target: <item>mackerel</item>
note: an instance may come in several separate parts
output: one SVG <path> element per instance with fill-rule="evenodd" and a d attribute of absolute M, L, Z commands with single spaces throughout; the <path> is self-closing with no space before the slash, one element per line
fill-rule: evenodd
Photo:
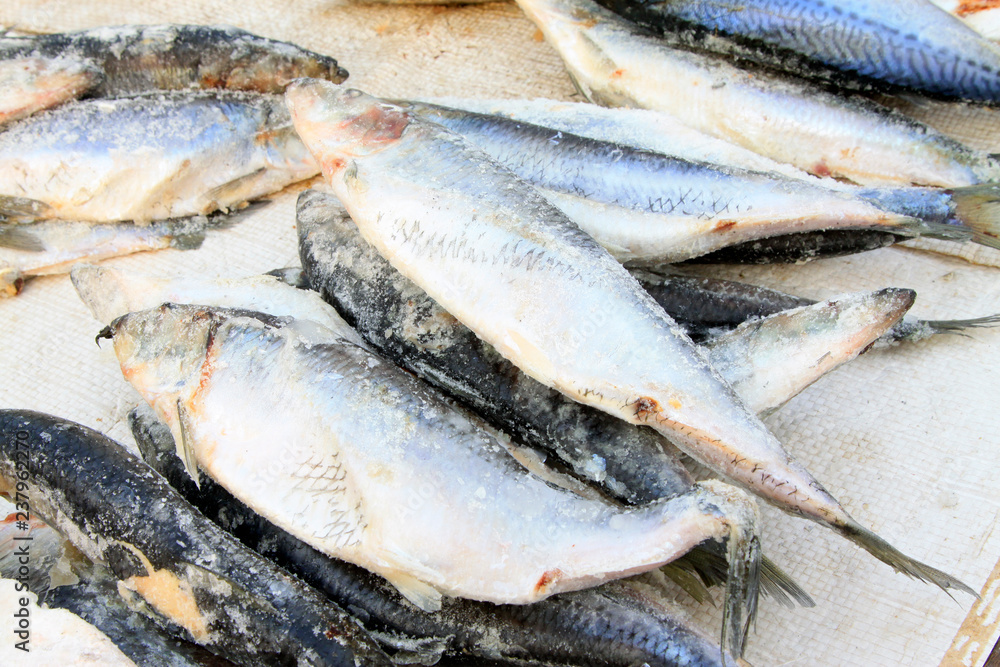
<path fill-rule="evenodd" d="M 858 88 L 897 87 L 943 97 L 1000 104 L 1000 48 L 928 0 L 894 0 L 874 3 L 859 0 L 666 0 L 648 2 L 633 0 L 602 0 L 602 4 L 673 37 L 679 31 L 694 29 L 711 34 L 717 38 L 702 45 L 708 48 L 723 43 L 722 51 L 736 55 L 735 45 L 741 46 L 740 55 L 769 66 L 789 64 L 788 54 L 798 54 L 814 67 L 796 66 L 791 73 L 808 76 L 818 66 L 847 74 L 837 78 L 838 83 L 854 83 Z"/>
<path fill-rule="evenodd" d="M 529 605 L 496 605 L 457 598 L 443 600 L 441 610 L 430 613 L 415 609 L 389 583 L 361 568 L 325 555 L 260 517 L 208 477 L 195 486 L 177 455 L 170 430 L 144 405 L 129 413 L 129 424 L 143 457 L 195 506 L 253 550 L 273 560 L 354 614 L 399 661 L 428 663 L 441 655 L 456 658 L 473 656 L 505 663 L 629 666 L 642 663 L 654 666 L 734 664 L 730 656 L 723 659 L 719 647 L 661 608 L 642 600 L 623 602 L 607 587 L 563 594 Z"/>
<path fill-rule="evenodd" d="M 429 611 L 440 608 L 442 595 L 521 604 L 659 567 L 707 539 L 728 540 L 731 585 L 724 628 L 727 643 L 740 655 L 746 629 L 741 610 L 754 608 L 758 554 L 756 503 L 739 489 L 714 481 L 698 483 L 687 493 L 639 508 L 625 509 L 547 484 L 516 463 L 489 427 L 456 408 L 411 375 L 345 339 L 335 343 L 295 320 L 245 311 L 167 304 L 116 319 L 101 335 L 112 339 L 124 375 L 165 421 L 186 457 L 251 508 L 312 546 L 383 576 L 412 602 Z M 273 454 L 274 442 L 290 443 L 277 458 Z"/>
<path fill-rule="evenodd" d="M 28 57 L 45 58 L 64 57 L 87 63 L 102 73 L 101 80 L 86 92 L 92 97 L 117 97 L 159 90 L 214 88 L 276 94 L 281 92 L 289 81 L 304 76 L 326 79 L 339 84 L 349 76 L 334 58 L 309 51 L 290 43 L 265 38 L 234 27 L 172 24 L 113 26 L 70 32 L 24 37 L 0 36 L 0 60 Z"/>
<path fill-rule="evenodd" d="M 76 98 L 100 79 L 100 73 L 90 65 L 72 59 L 62 58 L 42 58 L 22 57 L 8 60 L 0 60 L 0 127 L 8 123 L 28 116 L 36 112 Z"/>
<path fill-rule="evenodd" d="M 987 244 L 997 245 L 990 218 L 1000 212 L 971 205 L 985 196 L 1000 199 L 1000 189 L 986 185 L 957 190 L 910 188 L 835 191 L 813 184 L 772 174 L 706 164 L 584 137 L 543 126 L 412 101 L 401 106 L 459 133 L 522 179 L 534 184 L 541 193 L 624 264 L 668 264 L 694 258 L 732 245 L 785 234 L 846 229 L 894 231 L 901 236 L 922 234 L 957 240 L 973 238 Z"/>
<path fill-rule="evenodd" d="M 947 588 L 971 589 L 950 576 L 907 557 L 855 521 L 801 464 L 795 462 L 756 416 L 751 413 L 686 336 L 618 262 L 536 192 L 453 133 L 357 91 L 337 88 L 322 81 L 304 80 L 291 84 L 286 94 L 296 129 L 319 160 L 325 176 L 365 237 L 394 267 L 425 290 L 433 299 L 531 377 L 576 399 L 635 424 L 648 424 L 705 465 L 782 507 L 830 526 L 898 570 Z"/>
<path fill-rule="evenodd" d="M 281 98 L 249 93 L 214 91 L 154 94 L 124 99 L 77 101 L 19 121 L 0 134 L 0 216 L 19 221 L 54 219 L 95 222 L 127 221 L 148 222 L 154 220 L 206 214 L 264 196 L 318 173 L 318 167 L 294 132 Z"/>
<path fill-rule="evenodd" d="M 241 664 L 385 665 L 391 664 L 383 652 L 343 610 L 236 542 L 184 501 L 160 476 L 109 438 L 87 427 L 33 411 L 1 410 L 0 415 L 0 482 L 10 493 L 29 497 L 29 508 L 68 538 L 88 559 L 104 564 L 118 581 L 118 592 L 133 605 L 141 606 L 159 625 L 179 630 L 184 637 Z"/>
<path fill-rule="evenodd" d="M 667 112 L 694 128 L 816 175 L 842 177 L 864 185 L 919 185 L 958 187 L 996 180 L 1000 172 L 996 161 L 900 114 L 863 99 L 838 96 L 821 87 L 767 72 L 740 69 L 720 57 L 677 49 L 588 0 L 518 0 L 521 7 L 559 53 L 576 85 L 589 100 L 610 106 L 639 107 Z"/>

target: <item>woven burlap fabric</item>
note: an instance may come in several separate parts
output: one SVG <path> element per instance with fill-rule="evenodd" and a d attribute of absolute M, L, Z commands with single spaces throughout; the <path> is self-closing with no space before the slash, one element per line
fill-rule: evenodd
<path fill-rule="evenodd" d="M 811 387 L 767 421 L 770 427 L 859 520 L 907 553 L 954 574 L 979 591 L 988 580 L 1000 554 L 1000 489 L 995 468 L 1000 457 L 995 369 L 1000 368 L 1000 332 L 986 330 L 870 352 Z M 514 4 L 493 4 L 458 7 L 345 6 L 324 2 L 166 0 L 156 4 L 116 1 L 101 3 L 7 1 L 0 6 L 0 24 L 25 30 L 54 31 L 124 23 L 226 23 L 333 55 L 351 72 L 350 84 L 375 94 L 390 96 L 448 95 L 577 99 L 558 58 Z M 746 657 L 756 665 L 937 665 L 948 656 L 958 664 L 981 664 L 997 633 L 995 589 L 989 586 L 967 629 L 959 630 L 975 602 L 961 593 L 953 600 L 939 590 L 896 574 L 829 530 L 765 506 L 763 540 L 765 551 L 814 595 L 816 608 L 786 610 L 765 599 Z M 101 327 L 78 299 L 66 276 L 31 280 L 21 297 L 0 302 L 0 406 L 43 410 L 87 424 L 131 445 L 124 414 L 140 399 L 123 379 L 109 346 L 96 347 L 94 337 Z M 974 317 L 1000 311 L 1000 275 L 993 251 L 964 248 L 965 259 L 923 249 L 897 248 L 798 266 L 705 269 L 704 273 L 756 282 L 814 298 L 887 286 L 912 287 L 919 293 L 914 315 L 935 319 Z M 234 228 L 211 235 L 199 251 L 162 251 L 113 260 L 112 265 L 160 275 L 241 276 L 297 263 L 293 190 Z M 684 614 L 711 634 L 717 633 L 720 612 L 673 591 Z"/>

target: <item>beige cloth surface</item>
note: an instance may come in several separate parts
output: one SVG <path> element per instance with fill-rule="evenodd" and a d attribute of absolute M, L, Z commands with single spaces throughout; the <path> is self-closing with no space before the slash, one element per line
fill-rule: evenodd
<path fill-rule="evenodd" d="M 981 665 L 1000 632 L 997 567 L 1000 549 L 1000 483 L 996 480 L 1000 446 L 996 369 L 1000 368 L 1000 330 L 984 330 L 871 352 L 817 383 L 768 420 L 769 426 L 856 517 L 906 553 L 957 576 L 984 594 L 980 604 L 960 593 L 953 600 L 943 592 L 898 574 L 825 528 L 764 507 L 764 549 L 816 598 L 816 608 L 787 610 L 765 599 L 746 656 L 755 665 Z M 394 96 L 443 95 L 577 99 L 557 57 L 512 3 L 454 7 L 340 6 L 327 2 L 167 0 L 163 3 L 8 0 L 0 5 L 0 24 L 29 30 L 54 31 L 124 23 L 227 23 L 333 55 L 351 72 L 349 84 L 375 94 Z M 81 422 L 131 444 L 124 415 L 139 398 L 123 379 L 109 346 L 96 347 L 94 337 L 103 325 L 94 321 L 64 276 L 31 280 L 20 297 L 0 302 L 0 406 L 39 409 Z M 914 315 L 935 319 L 976 317 L 1000 311 L 1000 270 L 925 250 L 895 247 L 863 255 L 796 266 L 711 269 L 704 272 L 754 282 L 817 298 L 848 291 L 893 286 L 914 287 L 919 293 Z M 184 252 L 170 250 L 113 260 L 112 265 L 163 275 L 240 276 L 298 263 L 294 225 L 294 192 L 287 192 L 235 228 L 210 235 L 201 250 Z M 718 632 L 719 610 L 677 595 L 684 612 L 714 636 Z"/>

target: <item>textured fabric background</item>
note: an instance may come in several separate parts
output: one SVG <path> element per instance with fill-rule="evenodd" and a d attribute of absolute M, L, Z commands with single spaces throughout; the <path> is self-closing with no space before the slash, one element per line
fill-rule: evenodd
<path fill-rule="evenodd" d="M 1000 330 L 985 330 L 871 352 L 814 385 L 768 420 L 770 427 L 856 517 L 905 552 L 957 576 L 984 594 L 981 604 L 959 593 L 954 600 L 939 590 L 903 577 L 824 528 L 764 507 L 764 549 L 815 597 L 817 608 L 786 610 L 765 599 L 746 657 L 756 665 L 900 665 L 981 664 L 998 635 L 997 560 L 1000 555 L 1000 486 L 996 472 L 1000 449 L 996 370 L 1000 365 Z M 351 72 L 350 84 L 375 94 L 393 96 L 444 95 L 577 99 L 557 57 L 513 3 L 458 7 L 343 6 L 314 0 L 166 1 L 159 3 L 8 0 L 0 5 L 0 24 L 26 30 L 55 31 L 125 23 L 227 23 L 333 55 Z M 0 406 L 43 410 L 87 424 L 131 445 L 124 415 L 139 398 L 123 380 L 109 345 L 98 348 L 93 340 L 102 325 L 92 319 L 65 276 L 32 280 L 20 297 L 0 302 Z M 913 314 L 932 319 L 976 317 L 1000 311 L 1000 252 L 957 247 L 964 259 L 930 251 L 947 246 L 921 243 L 918 248 L 892 248 L 855 257 L 774 268 L 721 267 L 703 272 L 755 282 L 816 298 L 885 286 L 913 287 L 919 294 Z M 163 251 L 114 260 L 113 265 L 163 275 L 239 276 L 298 263 L 294 229 L 294 192 L 289 191 L 233 229 L 211 235 L 198 252 Z M 714 635 L 718 631 L 719 609 L 677 596 L 686 614 Z M 920 110 L 989 146 L 993 133 L 962 128 L 961 115 L 945 109 Z"/>

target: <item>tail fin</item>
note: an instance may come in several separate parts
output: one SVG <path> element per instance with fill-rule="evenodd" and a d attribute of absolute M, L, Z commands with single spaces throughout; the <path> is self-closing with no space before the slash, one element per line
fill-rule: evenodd
<path fill-rule="evenodd" d="M 954 577 L 906 556 L 877 535 L 851 519 L 846 525 L 836 527 L 840 533 L 898 572 L 925 582 L 934 584 L 947 592 L 951 589 L 959 590 L 970 594 L 978 599 L 979 595 L 971 588 Z"/>
<path fill-rule="evenodd" d="M 797 604 L 802 607 L 807 608 L 815 607 L 815 603 L 805 590 L 800 587 L 795 581 L 766 556 L 761 557 L 761 585 L 763 592 L 783 606 L 791 608 Z"/>
<path fill-rule="evenodd" d="M 972 231 L 971 237 L 974 242 L 991 247 L 1000 249 L 1000 184 L 989 183 L 980 185 L 954 189 L 951 193 L 957 218 Z"/>
<path fill-rule="evenodd" d="M 896 324 L 884 337 L 890 338 L 889 343 L 902 342 L 914 342 L 923 340 L 937 334 L 949 334 L 967 336 L 966 329 L 975 328 L 986 328 L 1000 325 L 1000 314 L 995 314 L 978 318 L 959 320 L 914 320 L 906 319 Z"/>

